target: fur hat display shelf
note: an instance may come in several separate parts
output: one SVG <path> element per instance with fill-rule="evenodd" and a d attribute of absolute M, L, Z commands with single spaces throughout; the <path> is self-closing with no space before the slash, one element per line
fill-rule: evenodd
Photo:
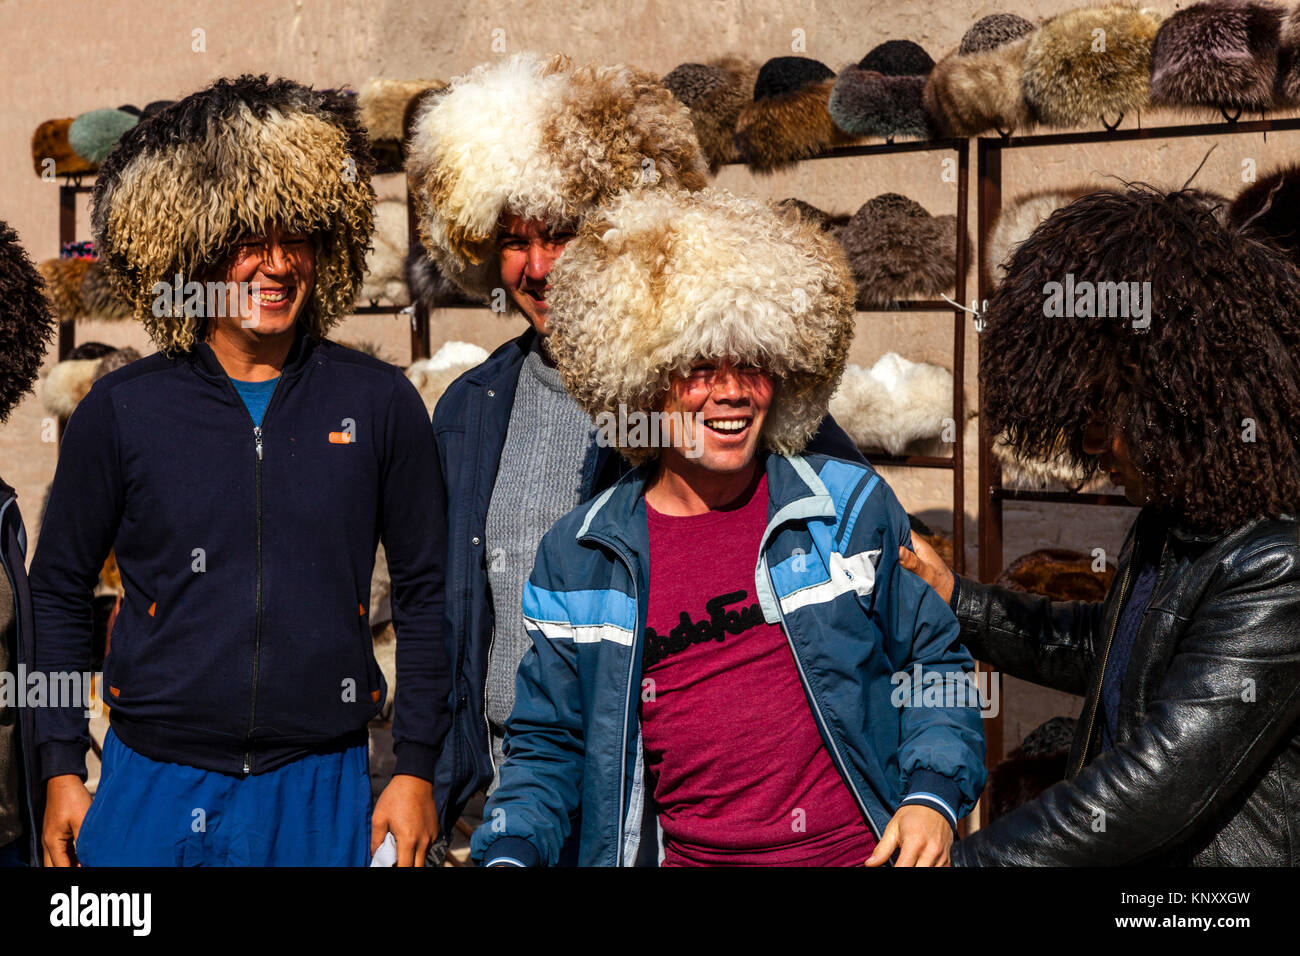
<path fill-rule="evenodd" d="M 752 101 L 743 106 L 737 121 L 735 143 L 739 157 L 757 174 L 771 173 L 853 141 L 853 137 L 843 132 L 832 119 L 827 105 L 837 77 L 831 69 L 817 60 L 796 56 L 783 56 L 768 60 L 760 69 L 754 85 Z"/>
<path fill-rule="evenodd" d="M 659 192 L 622 195 L 587 221 L 551 272 L 550 349 L 568 390 L 593 419 L 603 412 L 651 411 L 675 375 L 685 374 L 699 356 L 726 357 L 741 363 L 757 363 L 778 383 L 762 436 L 766 448 L 784 454 L 797 454 L 817 430 L 842 373 L 854 328 L 853 285 L 842 253 L 829 235 L 795 215 L 780 215 L 765 203 L 710 188 L 694 194 Z M 653 448 L 621 448 L 626 458 L 638 464 L 653 456 Z"/>
<path fill-rule="evenodd" d="M 1217 109 L 1230 121 L 1245 111 L 1264 111 L 1276 105 L 1283 9 L 1271 3 L 1212 0 L 1175 11 L 1161 26 L 1155 38 L 1152 53 L 1151 82 L 1153 104 L 1186 109 Z"/>
<path fill-rule="evenodd" d="M 92 224 L 96 248 L 119 290 L 161 351 L 188 351 L 201 333 L 198 317 L 153 315 L 154 285 L 177 274 L 193 278 L 219 261 L 243 234 L 259 234 L 271 223 L 310 233 L 316 248 L 314 289 L 302 321 L 309 332 L 321 338 L 352 306 L 363 277 L 373 223 L 372 157 L 351 97 L 313 90 L 295 82 L 248 75 L 221 80 L 146 119 L 126 133 L 101 168 L 92 197 Z"/>
<path fill-rule="evenodd" d="M 940 60 L 928 76 L 923 92 L 923 105 L 940 135 L 962 137 L 976 136 L 994 130 L 1005 133 L 1033 127 L 1033 115 L 1025 98 L 1022 80 L 1024 58 L 1034 26 L 1031 22 L 1013 14 L 994 14 L 983 18 L 968 30 L 957 49 Z"/>
<path fill-rule="evenodd" d="M 869 309 L 886 306 L 898 300 L 939 296 L 955 288 L 957 228 L 955 215 L 931 216 L 920 204 L 899 194 L 889 193 L 874 198 L 863 205 L 838 233 L 858 285 L 858 308 Z"/>
<path fill-rule="evenodd" d="M 890 40 L 874 48 L 857 64 L 845 68 L 836 80 L 828 104 L 829 112 L 837 127 L 853 138 L 881 137 L 891 141 L 897 137 L 927 139 L 933 137 L 933 126 L 922 102 L 923 88 L 935 62 L 921 46 L 909 40 Z"/>
<path fill-rule="evenodd" d="M 828 404 L 830 412 L 852 441 L 863 451 L 883 450 L 892 456 L 919 452 L 911 447 L 916 443 L 939 438 L 953 411 L 953 376 L 948 370 L 931 364 L 913 362 L 892 351 L 882 356 L 870 370 L 854 364 L 848 365 L 838 388 Z"/>
<path fill-rule="evenodd" d="M 744 106 L 751 101 L 758 72 L 758 65 L 740 56 L 726 56 L 703 63 L 683 63 L 663 77 L 663 84 L 688 108 L 698 141 L 708 161 L 710 173 L 716 173 L 721 166 L 737 159 L 735 136 L 737 121 Z"/>
<path fill-rule="evenodd" d="M 455 80 L 415 118 L 407 158 L 408 183 L 418 216 L 420 239 L 443 274 L 475 299 L 486 300 L 500 283 L 495 238 L 498 221 L 505 212 L 545 221 L 556 227 L 575 228 L 592 208 L 626 189 L 701 188 L 707 184 L 707 168 L 687 110 L 655 77 L 629 66 L 574 66 L 567 57 L 522 53 L 485 65 Z"/>
<path fill-rule="evenodd" d="M 1151 46 L 1160 25 L 1160 14 L 1123 3 L 1074 10 L 1050 19 L 1031 35 L 1025 54 L 1022 81 L 1026 102 L 1044 124 L 1063 127 L 1090 125 L 1099 120 L 1108 129 L 1115 129 L 1125 114 L 1145 109 L 1150 101 Z"/>

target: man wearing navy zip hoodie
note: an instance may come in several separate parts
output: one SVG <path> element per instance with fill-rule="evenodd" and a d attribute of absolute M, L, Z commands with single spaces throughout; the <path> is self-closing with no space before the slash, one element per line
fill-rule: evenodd
<path fill-rule="evenodd" d="M 388 831 L 396 838 L 399 865 L 421 865 L 437 830 L 432 771 L 447 727 L 448 671 L 441 641 L 443 516 L 419 504 L 442 481 L 422 402 L 398 369 L 327 341 L 324 334 L 352 304 L 373 223 L 369 148 L 349 101 L 287 81 L 247 76 L 218 82 L 144 121 L 123 137 L 97 177 L 92 213 L 97 251 L 161 351 L 100 379 L 69 421 L 32 570 L 38 669 L 83 671 L 89 651 L 91 583 L 110 546 L 116 553 L 126 592 L 105 664 L 103 688 L 112 715 L 100 784 L 92 803 L 84 785 L 87 721 L 77 708 L 48 707 L 36 715 L 40 771 L 46 783 L 45 858 L 54 865 L 363 865 Z M 366 724 L 382 707 L 386 686 L 373 654 L 366 612 L 376 544 L 382 538 L 389 555 L 403 694 L 395 710 L 396 774 L 370 814 Z"/>

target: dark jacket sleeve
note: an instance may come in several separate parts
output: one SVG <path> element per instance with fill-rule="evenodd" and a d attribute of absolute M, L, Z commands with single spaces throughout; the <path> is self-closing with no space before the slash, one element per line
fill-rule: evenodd
<path fill-rule="evenodd" d="M 956 575 L 951 604 L 961 628 L 961 640 L 976 658 L 1011 676 L 1077 695 L 1085 694 L 1096 658 L 1102 621 L 1103 602 L 1052 602 L 1045 597 L 1015 592 Z"/>
<path fill-rule="evenodd" d="M 446 512 L 444 506 L 443 478 L 427 413 L 417 390 L 403 376 L 397 375 L 386 435 L 387 456 L 382 488 L 381 529 L 392 585 L 393 618 L 397 642 L 397 694 L 394 704 L 395 773 L 414 775 L 433 782 L 436 762 L 449 727 L 450 669 L 442 637 L 445 585 Z"/>
<path fill-rule="evenodd" d="M 1036 798 L 955 845 L 952 858 L 957 865 L 1117 865 L 1143 862 L 1188 839 L 1236 799 L 1265 760 L 1294 733 L 1300 713 L 1300 564 L 1295 549 L 1274 546 L 1243 557 L 1235 573 L 1203 601 L 1180 642 L 1143 721 L 1132 736 L 1094 760 L 1073 779 L 1058 783 Z"/>
<path fill-rule="evenodd" d="M 803 453 L 808 454 L 821 454 L 836 458 L 861 464 L 868 464 L 867 460 L 848 436 L 829 413 L 823 419 L 817 432 L 810 441 Z"/>
<path fill-rule="evenodd" d="M 124 503 L 124 483 L 121 473 L 116 422 L 109 389 L 96 384 L 78 406 L 67 424 L 29 578 L 33 603 L 35 668 L 46 675 L 90 672 L 92 656 L 92 597 L 98 576 L 115 539 Z M 72 773 L 86 779 L 85 755 L 90 744 L 86 704 L 38 707 L 35 724 L 42 779 Z"/>

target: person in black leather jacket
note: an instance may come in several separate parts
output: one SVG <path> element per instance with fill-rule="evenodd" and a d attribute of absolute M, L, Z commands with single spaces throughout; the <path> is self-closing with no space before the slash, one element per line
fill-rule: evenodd
<path fill-rule="evenodd" d="M 1065 780 L 953 846 L 955 865 L 1296 865 L 1300 863 L 1300 532 L 1295 516 L 1300 477 L 1295 427 L 1300 413 L 1300 272 L 1249 232 L 1220 225 L 1210 198 L 1185 189 L 1169 194 L 1133 186 L 1089 195 L 1054 213 L 1017 250 L 987 310 L 980 373 L 990 434 L 1003 433 L 1023 457 L 1062 453 L 1081 467 L 1105 470 L 1141 510 L 1124 545 L 1115 582 L 1103 603 L 1055 602 L 953 577 L 922 543 L 902 561 L 950 600 L 971 653 L 1008 674 L 1086 697 Z M 1129 309 L 1119 315 L 1105 283 L 1131 282 Z M 1076 297 L 1067 312 L 1050 302 L 1068 276 Z"/>

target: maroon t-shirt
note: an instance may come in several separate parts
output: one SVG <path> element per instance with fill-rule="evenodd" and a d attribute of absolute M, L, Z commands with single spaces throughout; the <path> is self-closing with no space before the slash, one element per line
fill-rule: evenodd
<path fill-rule="evenodd" d="M 666 516 L 647 506 L 650 553 L 650 579 L 641 704 L 643 746 L 666 841 L 665 865 L 862 865 L 873 850 L 876 841 L 822 741 L 790 647 L 780 626 L 766 624 L 754 591 L 755 568 L 769 507 L 765 474 L 749 493 L 729 508 L 689 517 Z"/>

